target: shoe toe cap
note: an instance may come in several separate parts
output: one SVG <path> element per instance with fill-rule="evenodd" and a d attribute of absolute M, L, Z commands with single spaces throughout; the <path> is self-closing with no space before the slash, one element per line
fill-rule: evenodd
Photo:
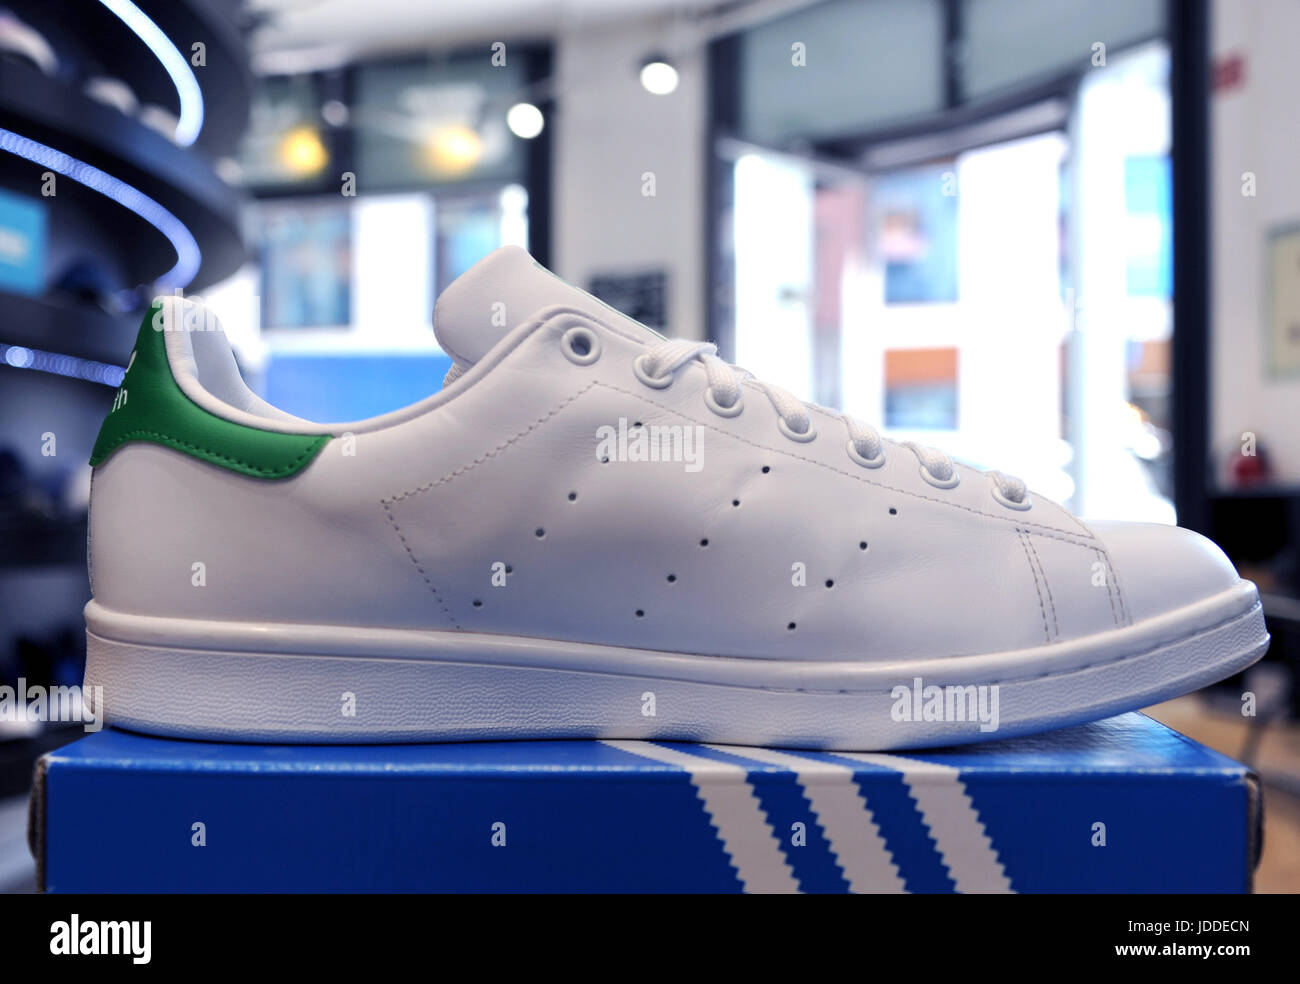
<path fill-rule="evenodd" d="M 1099 521 L 1088 524 L 1104 545 L 1114 569 L 1113 574 L 1119 584 L 1130 619 L 1135 622 L 1182 608 L 1230 589 L 1240 581 L 1237 571 L 1222 550 L 1208 538 L 1187 529 L 1162 524 Z"/>

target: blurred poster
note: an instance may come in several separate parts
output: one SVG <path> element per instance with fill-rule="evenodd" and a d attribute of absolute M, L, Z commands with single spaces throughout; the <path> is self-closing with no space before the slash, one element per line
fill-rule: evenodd
<path fill-rule="evenodd" d="M 261 243 L 262 284 L 262 326 L 266 330 L 347 327 L 351 320 L 352 261 L 351 218 L 347 205 L 312 205 L 286 206 L 266 211 L 262 218 Z"/>
<path fill-rule="evenodd" d="M 437 197 L 436 220 L 436 290 L 439 295 L 449 284 L 502 243 L 501 230 L 500 190 L 495 190 L 474 195 L 442 196 Z"/>
<path fill-rule="evenodd" d="M 878 178 L 873 189 L 874 211 L 880 218 L 878 253 L 884 265 L 886 304 L 953 302 L 957 300 L 957 200 L 955 192 L 955 165 L 941 164 L 892 172 Z"/>
<path fill-rule="evenodd" d="M 1166 154 L 1128 156 L 1124 160 L 1124 192 L 1126 219 L 1126 291 L 1131 296 L 1169 297 L 1172 292 L 1172 200 L 1171 163 Z"/>
<path fill-rule="evenodd" d="M 1268 309 L 1268 371 L 1274 375 L 1293 375 L 1300 372 L 1300 223 L 1273 230 L 1268 239 L 1268 270 L 1269 286 Z"/>
<path fill-rule="evenodd" d="M 667 273 L 663 271 L 652 271 L 643 273 L 595 275 L 591 278 L 589 290 L 593 296 L 642 324 L 661 332 L 667 327 Z"/>
<path fill-rule="evenodd" d="M 958 350 L 954 347 L 895 350 L 885 351 L 885 424 L 887 428 L 907 430 L 955 430 L 958 426 Z"/>
<path fill-rule="evenodd" d="M 17 293 L 34 294 L 43 292 L 46 252 L 47 212 L 45 204 L 38 200 L 0 191 L 0 288 Z"/>

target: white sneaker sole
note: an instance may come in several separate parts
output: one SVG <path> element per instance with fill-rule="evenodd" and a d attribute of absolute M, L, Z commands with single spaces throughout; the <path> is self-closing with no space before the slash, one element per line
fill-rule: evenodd
<path fill-rule="evenodd" d="M 968 743 L 1051 729 L 1120 713 L 1183 694 L 1232 675 L 1261 658 L 1269 640 L 1255 586 L 1243 580 L 1231 589 L 1169 614 L 1081 639 L 1018 652 L 890 662 L 816 662 L 691 655 L 476 633 L 226 622 L 135 616 L 108 611 L 93 601 L 86 607 L 88 698 L 101 686 L 103 715 L 109 724 L 143 732 L 191 738 L 263 742 L 336 743 L 565 738 L 649 739 L 867 751 Z M 967 720 L 902 720 L 931 702 L 911 700 L 919 677 L 921 687 L 984 688 L 986 711 L 996 693 L 997 727 L 958 711 L 970 696 L 949 698 L 944 716 Z"/>

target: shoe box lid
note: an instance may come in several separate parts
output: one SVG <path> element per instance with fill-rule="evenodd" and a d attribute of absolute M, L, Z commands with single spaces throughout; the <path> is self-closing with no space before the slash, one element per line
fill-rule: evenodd
<path fill-rule="evenodd" d="M 901 754 L 850 754 L 633 741 L 561 741 L 379 746 L 276 746 L 168 740 L 105 729 L 45 756 L 38 764 L 29 831 L 41 886 L 49 892 L 184 891 L 401 891 L 1012 892 L 1249 891 L 1260 844 L 1260 784 L 1248 769 L 1139 713 L 1050 733 L 952 749 Z"/>

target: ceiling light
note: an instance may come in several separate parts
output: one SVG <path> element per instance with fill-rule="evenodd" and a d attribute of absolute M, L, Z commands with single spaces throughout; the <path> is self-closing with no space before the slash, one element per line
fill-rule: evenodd
<path fill-rule="evenodd" d="M 541 133 L 544 127 L 544 117 L 539 108 L 530 103 L 522 102 L 511 106 L 506 115 L 506 122 L 512 133 L 523 139 L 533 139 Z"/>
<path fill-rule="evenodd" d="M 325 122 L 334 127 L 340 127 L 346 125 L 349 119 L 349 109 L 344 103 L 338 100 L 332 99 L 326 101 L 321 108 L 321 115 Z"/>
<path fill-rule="evenodd" d="M 652 58 L 643 65 L 640 74 L 641 85 L 649 92 L 658 95 L 666 95 L 671 93 L 677 88 L 679 80 L 679 74 L 674 66 L 662 58 Z"/>
<path fill-rule="evenodd" d="M 478 163 L 483 154 L 482 140 L 475 130 L 465 125 L 454 124 L 441 127 L 434 131 L 427 145 L 428 159 L 435 173 L 447 176 L 459 176 L 473 169 Z"/>
<path fill-rule="evenodd" d="M 317 173 L 324 168 L 328 160 L 328 154 L 316 130 L 310 127 L 303 126 L 292 129 L 283 137 L 279 149 L 280 158 L 285 167 L 295 175 L 308 175 Z"/>

